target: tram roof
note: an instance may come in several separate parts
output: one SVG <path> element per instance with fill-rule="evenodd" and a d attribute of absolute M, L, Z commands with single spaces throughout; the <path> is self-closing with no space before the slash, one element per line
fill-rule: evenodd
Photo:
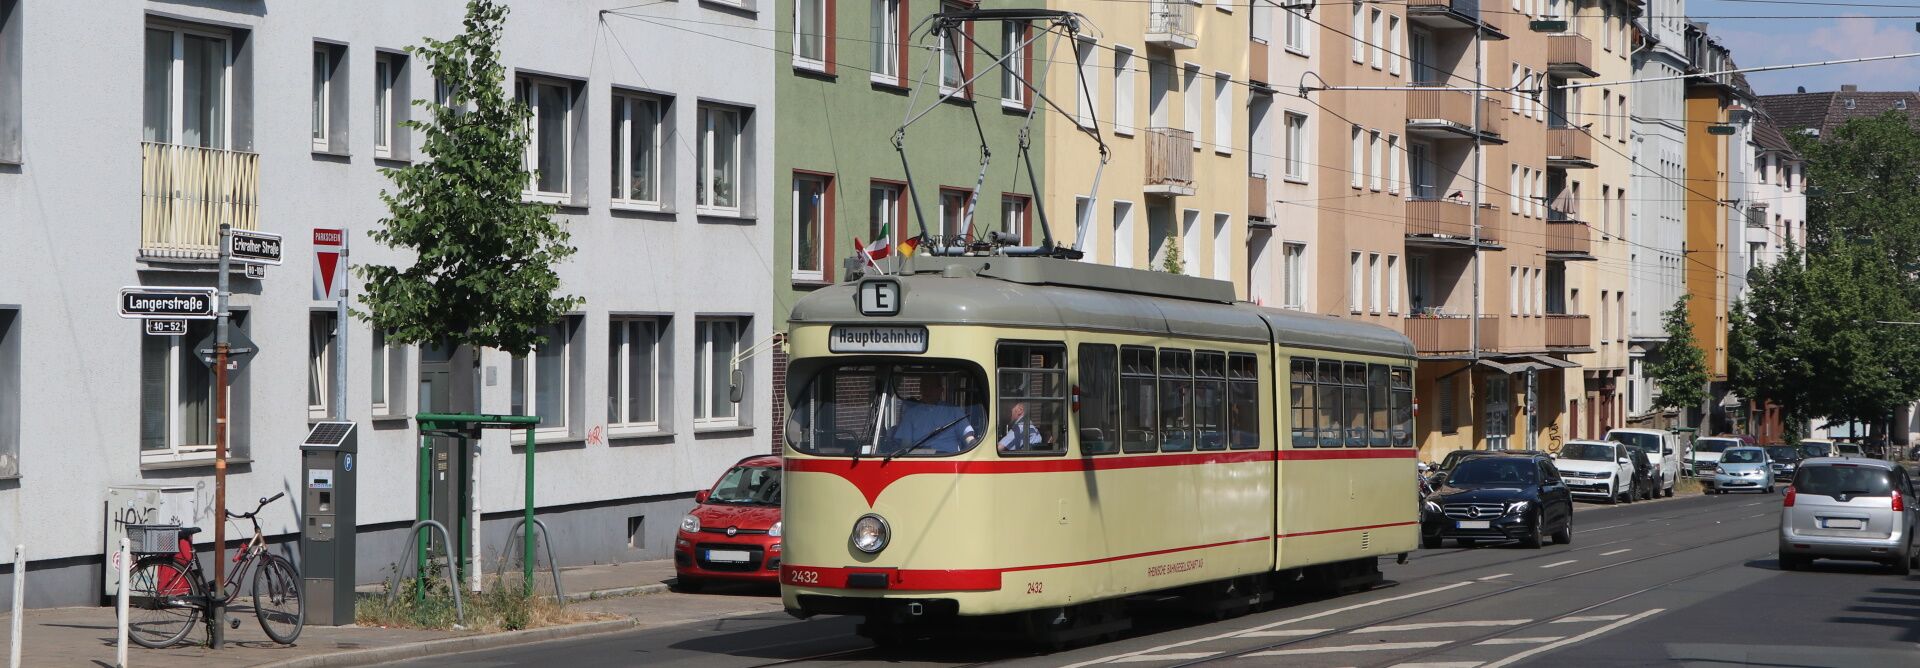
<path fill-rule="evenodd" d="M 914 323 L 986 325 L 1056 329 L 1073 328 L 1210 339 L 1266 342 L 1272 334 L 1284 346 L 1366 354 L 1413 357 L 1412 343 L 1400 332 L 1373 324 L 1237 302 L 1229 282 L 1041 257 L 913 257 L 918 272 L 891 276 L 902 284 L 900 314 L 887 319 Z M 858 313 L 855 281 L 822 288 L 796 302 L 788 319 L 794 324 L 872 323 L 875 319 Z"/>

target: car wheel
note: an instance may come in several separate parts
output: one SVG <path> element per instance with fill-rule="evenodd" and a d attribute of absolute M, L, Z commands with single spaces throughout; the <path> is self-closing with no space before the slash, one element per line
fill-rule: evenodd
<path fill-rule="evenodd" d="M 1570 545 L 1572 541 L 1573 531 L 1573 510 L 1570 504 L 1567 510 L 1567 517 L 1561 528 L 1552 534 L 1552 541 L 1561 545 Z"/>
<path fill-rule="evenodd" d="M 1786 571 L 1796 571 L 1805 569 L 1807 564 L 1803 558 L 1784 554 L 1780 554 L 1777 560 L 1780 569 Z"/>
<path fill-rule="evenodd" d="M 1542 513 L 1536 512 L 1530 523 L 1530 527 L 1527 534 L 1522 537 L 1521 542 L 1523 547 L 1529 549 L 1537 549 L 1541 548 L 1544 542 L 1542 533 L 1543 529 Z"/>
<path fill-rule="evenodd" d="M 1673 497 L 1675 493 L 1675 489 L 1676 485 L 1668 485 L 1663 491 L 1663 497 L 1669 498 Z"/>
<path fill-rule="evenodd" d="M 1471 548 L 1477 545 L 1477 539 L 1456 539 L 1456 541 L 1461 548 Z"/>
<path fill-rule="evenodd" d="M 1421 543 L 1422 549 L 1438 549 L 1442 547 L 1443 539 L 1437 536 L 1435 537 L 1423 537 Z"/>
<path fill-rule="evenodd" d="M 1637 480 L 1630 482 L 1626 490 L 1625 502 L 1630 504 L 1636 502 L 1640 495 L 1640 486 Z"/>
<path fill-rule="evenodd" d="M 1614 505 L 1620 503 L 1620 497 L 1618 479 L 1616 478 L 1612 481 L 1612 485 L 1610 488 L 1610 494 L 1607 500 L 1608 505 Z"/>
<path fill-rule="evenodd" d="M 1642 500 L 1650 500 L 1656 497 L 1657 491 L 1655 487 L 1655 483 L 1649 482 L 1648 484 L 1642 487 Z"/>
<path fill-rule="evenodd" d="M 1913 571 L 1913 567 L 1910 558 L 1895 558 L 1889 564 L 1891 572 L 1895 575 L 1904 577 L 1910 575 Z"/>

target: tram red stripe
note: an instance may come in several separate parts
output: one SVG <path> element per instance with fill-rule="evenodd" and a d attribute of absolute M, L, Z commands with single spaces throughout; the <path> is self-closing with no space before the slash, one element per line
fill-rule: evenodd
<path fill-rule="evenodd" d="M 1418 522 L 1408 521 L 1402 522 L 1343 528 L 1314 531 L 1285 534 L 1281 534 L 1275 537 L 1281 539 L 1337 533 L 1375 529 L 1416 525 Z"/>
<path fill-rule="evenodd" d="M 1409 448 L 1367 448 L 1345 449 L 1330 448 L 1326 449 L 1292 449 L 1279 451 L 1278 459 L 1288 461 L 1329 460 L 1362 459 L 1401 458 L 1413 459 L 1417 456 L 1417 450 Z"/>
<path fill-rule="evenodd" d="M 847 588 L 848 576 L 855 574 L 884 574 L 888 576 L 886 591 L 989 591 L 1001 589 L 1002 574 L 1018 572 L 1086 566 L 1125 560 L 1271 540 L 1270 536 L 1251 538 L 1071 562 L 987 569 L 948 569 L 842 568 L 782 565 L 782 582 L 792 585 L 831 588 Z"/>

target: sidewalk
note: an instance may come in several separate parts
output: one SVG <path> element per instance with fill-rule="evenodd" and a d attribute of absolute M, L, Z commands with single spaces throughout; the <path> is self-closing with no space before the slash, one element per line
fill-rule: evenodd
<path fill-rule="evenodd" d="M 666 584 L 674 574 L 671 560 L 561 569 L 561 580 L 576 609 L 605 616 L 605 620 L 507 633 L 492 634 L 357 627 L 306 627 L 294 646 L 280 646 L 266 637 L 249 610 L 239 610 L 240 628 L 227 631 L 227 647 L 217 651 L 204 647 L 204 626 L 194 631 L 189 644 L 163 650 L 129 647 L 129 665 L 192 668 L 217 668 L 269 665 L 292 667 L 353 666 L 635 628 L 646 628 L 743 615 L 782 611 L 775 588 L 722 588 L 710 596 L 670 593 Z M 25 614 L 22 664 L 28 666 L 114 666 L 116 618 L 112 607 L 29 609 Z M 3 631 L 11 624 L 10 615 L 0 614 L 0 648 L 8 643 Z M 381 586 L 361 587 L 363 594 L 377 593 Z"/>

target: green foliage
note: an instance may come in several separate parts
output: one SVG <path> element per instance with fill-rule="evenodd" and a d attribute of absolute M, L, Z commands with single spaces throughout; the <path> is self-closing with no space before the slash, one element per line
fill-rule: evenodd
<path fill-rule="evenodd" d="M 1181 253 L 1179 236 L 1169 235 L 1167 240 L 1168 248 L 1163 260 L 1162 269 L 1168 273 L 1179 274 L 1184 272 L 1184 262 Z"/>
<path fill-rule="evenodd" d="M 559 320 L 582 301 L 576 297 L 555 295 L 561 281 L 552 266 L 573 254 L 568 232 L 552 219 L 552 207 L 522 200 L 531 177 L 523 162 L 530 111 L 507 93 L 498 47 L 508 9 L 490 0 L 472 0 L 468 5 L 464 32 L 448 41 L 425 38 L 425 45 L 409 49 L 449 91 L 446 105 L 418 99 L 413 104 L 428 111 L 430 119 L 404 124 L 424 133 L 423 151 L 429 159 L 403 167 L 381 170 L 395 183 L 396 191 L 380 195 L 390 214 L 371 237 L 386 246 L 411 252 L 415 262 L 408 268 L 364 264 L 356 269 L 367 282 L 363 317 L 397 343 L 418 344 L 445 341 L 525 353 L 543 340 L 536 330 Z"/>
<path fill-rule="evenodd" d="M 469 630 L 488 631 L 508 631 L 581 621 L 586 616 L 568 609 L 562 601 L 525 585 L 517 571 L 487 577 L 482 592 L 466 594 L 462 601 L 465 622 L 460 621 L 451 593 L 448 589 L 441 557 L 435 554 L 423 574 L 402 580 L 389 604 L 389 580 L 377 596 L 361 597 L 356 601 L 355 612 L 357 625 L 400 628 L 453 629 L 457 624 Z"/>
<path fill-rule="evenodd" d="M 1850 120 L 1819 140 L 1799 134 L 1794 137 L 1797 149 L 1805 158 L 1805 182 L 1812 185 L 1807 204 L 1809 252 L 1816 256 L 1837 245 L 1872 241 L 1905 276 L 1920 275 L 1920 223 L 1920 182 L 1920 132 L 1915 131 L 1906 112 L 1890 111 L 1880 116 Z M 1901 281 L 1909 285 L 1908 294 L 1913 296 L 1912 281 Z"/>
<path fill-rule="evenodd" d="M 1699 406 L 1706 397 L 1706 385 L 1709 380 L 1706 358 L 1696 341 L 1686 307 L 1691 295 L 1683 295 L 1662 316 L 1667 340 L 1661 347 L 1661 357 L 1646 366 L 1646 376 L 1662 391 L 1653 401 L 1656 408 L 1683 409 Z"/>

